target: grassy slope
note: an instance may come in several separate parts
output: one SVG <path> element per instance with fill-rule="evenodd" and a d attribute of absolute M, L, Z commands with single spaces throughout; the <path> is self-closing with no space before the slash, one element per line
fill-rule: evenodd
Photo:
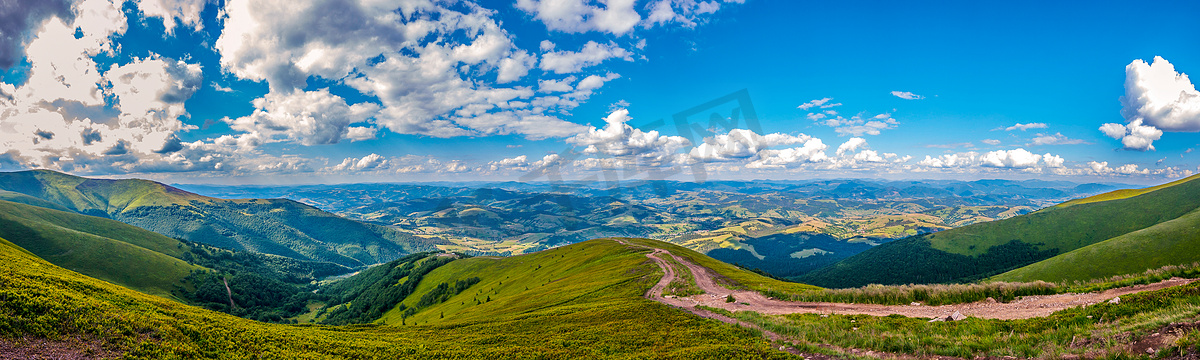
<path fill-rule="evenodd" d="M 1053 207 L 1033 213 L 998 221 L 977 224 L 927 235 L 935 249 L 963 255 L 978 256 L 990 248 L 1015 240 L 1033 244 L 1042 244 L 1041 249 L 1055 249 L 1065 252 L 1176 218 L 1200 207 L 1200 184 L 1199 177 L 1192 177 L 1176 184 L 1133 197 L 1093 202 L 1066 207 Z"/>
<path fill-rule="evenodd" d="M 42 200 L 39 206 L 52 206 L 85 214 L 107 217 L 169 236 L 239 250 L 247 250 L 307 260 L 328 261 L 351 267 L 384 262 L 411 252 L 435 250 L 434 244 L 386 228 L 349 220 L 294 201 L 279 199 L 224 200 L 197 195 L 155 182 L 135 179 L 119 180 L 90 179 L 44 170 L 0 173 L 0 189 L 7 190 L 0 199 L 14 192 Z M 14 201 L 31 203 L 30 198 L 16 197 Z"/>
<path fill-rule="evenodd" d="M 892 284 L 946 282 L 972 280 L 1001 273 L 1099 242 L 1175 219 L 1200 207 L 1200 177 L 1192 177 L 1137 196 L 1044 209 L 1040 211 L 1003 220 L 972 225 L 884 244 L 804 276 L 799 279 L 818 285 L 834 287 L 854 287 L 871 283 Z"/>
<path fill-rule="evenodd" d="M 196 358 L 255 359 L 477 358 L 789 358 L 785 353 L 777 352 L 754 332 L 697 317 L 639 297 L 650 286 L 643 281 L 652 265 L 643 263 L 643 254 L 609 244 L 586 244 L 610 266 L 635 265 L 607 273 L 618 277 L 616 286 L 591 288 L 585 296 L 554 306 L 520 313 L 496 311 L 481 320 L 417 326 L 352 326 L 348 327 L 275 325 L 255 322 L 189 306 L 132 291 L 53 266 L 0 239 L 0 338 L 10 339 L 22 337 L 61 339 L 78 336 L 103 342 L 107 347 L 125 352 L 128 359 Z"/>
<path fill-rule="evenodd" d="M 1137 196 L 1169 187 L 1185 183 L 1200 178 L 1200 175 L 1193 176 L 1157 186 L 1139 189 L 1122 189 L 1113 191 L 1084 198 L 1068 201 L 1054 206 L 1060 208 L 1083 204 L 1106 201 L 1124 199 Z"/>
<path fill-rule="evenodd" d="M 504 313 L 535 313 L 547 309 L 555 311 L 583 311 L 594 301 L 621 302 L 642 295 L 646 287 L 659 280 L 659 271 L 644 255 L 649 251 L 639 246 L 624 246 L 611 240 L 599 239 L 534 253 L 504 258 L 478 257 L 456 261 L 439 268 L 426 275 L 413 294 L 402 303 L 408 307 L 414 306 L 422 296 L 441 283 L 451 283 L 471 277 L 480 277 L 482 281 L 443 303 L 423 309 L 403 322 L 410 324 L 482 321 Z M 666 249 L 692 262 L 706 266 L 743 287 L 759 290 L 780 289 L 796 292 L 819 289 L 812 286 L 775 280 L 743 270 L 679 246 L 659 241 L 640 239 L 624 239 L 628 242 Z M 401 325 L 401 313 L 395 308 L 384 315 L 380 322 Z"/>
<path fill-rule="evenodd" d="M 129 225 L 106 219 L 4 201 L 0 201 L 0 236 L 10 240 L 22 248 L 57 265 L 141 291 L 162 296 L 171 296 L 171 290 L 193 270 L 201 269 L 176 258 L 186 252 L 187 246 L 176 240 Z"/>
<path fill-rule="evenodd" d="M 1148 269 L 1154 269 L 1168 265 L 1189 264 L 1200 260 L 1200 210 L 1196 210 L 1181 217 L 1078 249 L 996 276 L 992 280 L 1005 281 L 1082 281 L 1119 275 L 1140 273 Z"/>

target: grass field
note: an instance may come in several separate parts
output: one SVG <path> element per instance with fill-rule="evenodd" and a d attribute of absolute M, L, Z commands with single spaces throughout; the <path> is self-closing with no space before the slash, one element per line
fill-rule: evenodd
<path fill-rule="evenodd" d="M 423 325 L 393 326 L 384 325 L 346 326 L 284 325 L 259 323 L 185 305 L 133 291 L 66 270 L 36 258 L 3 240 L 0 245 L 0 338 L 19 345 L 22 337 L 67 340 L 75 338 L 98 343 L 131 359 L 371 359 L 410 358 L 792 358 L 777 350 L 755 332 L 696 317 L 640 297 L 652 280 L 661 275 L 640 250 L 628 248 L 611 241 L 599 240 L 562 248 L 557 255 L 587 255 L 575 263 L 586 270 L 568 281 L 549 281 L 541 291 L 555 299 L 538 302 L 510 302 L 505 309 L 495 302 L 456 314 L 453 321 L 421 321 Z M 498 277 L 474 286 L 494 285 L 502 293 L 517 293 L 517 287 Z M 526 270 L 523 265 L 536 266 L 533 258 L 513 257 L 512 270 Z M 541 252 L 544 271 L 554 266 L 553 251 Z M 479 259 L 457 269 L 488 265 Z M 429 318 L 436 306 L 417 314 Z M 443 272 L 445 280 L 457 278 L 454 272 Z M 533 277 L 527 283 L 535 284 L 548 279 Z M 609 278 L 589 278 L 585 275 L 602 275 Z M 426 281 L 438 281 L 431 275 Z"/>
<path fill-rule="evenodd" d="M 1125 274 L 1134 274 L 1168 265 L 1189 264 L 1200 260 L 1200 210 L 1196 210 L 1178 218 L 1065 253 L 991 278 L 1000 281 L 1028 281 L 1039 280 L 1059 282 L 1079 281 Z"/>
<path fill-rule="evenodd" d="M 187 246 L 176 240 L 112 220 L 48 209 L 0 200 L 0 236 L 10 240 L 24 249 L 54 264 L 140 291 L 166 297 L 173 297 L 172 290 L 177 286 L 183 285 L 181 281 L 193 271 L 202 269 L 177 258 L 187 251 Z"/>
<path fill-rule="evenodd" d="M 1151 239 L 1161 251 L 1175 245 L 1181 249 L 1194 242 L 1195 231 L 1189 230 L 1195 222 L 1194 217 L 1182 218 L 1200 207 L 1200 177 L 1191 177 L 1183 180 L 1139 192 L 1124 192 L 1138 196 L 1111 195 L 1064 207 L 1053 207 L 1003 220 L 981 223 L 895 241 L 875 247 L 830 266 L 801 276 L 798 280 L 829 287 L 853 287 L 875 284 L 939 283 L 978 281 L 1114 238 L 1127 237 L 1100 247 L 1127 248 L 1141 239 Z M 1167 264 L 1196 261 L 1180 254 L 1153 254 L 1149 252 L 1134 252 L 1116 262 L 1114 271 L 1134 273 Z M 1032 271 L 998 277 L 1003 280 L 1041 280 L 1087 279 L 1115 274 L 1101 269 L 1080 269 L 1077 275 L 1063 276 L 1073 269 L 1058 270 L 1043 268 L 1037 271 L 1047 276 L 1032 275 Z M 1057 261 L 1046 264 L 1067 264 Z"/>
<path fill-rule="evenodd" d="M 801 314 L 773 316 L 749 312 L 730 313 L 717 309 L 710 309 L 759 326 L 794 340 L 802 350 L 853 356 L 837 349 L 854 349 L 909 354 L 921 357 L 940 355 L 967 358 L 998 358 L 1002 357 L 1035 358 L 1053 358 L 1074 357 L 1120 359 L 1151 357 L 1145 352 L 1130 354 L 1127 345 L 1175 321 L 1188 323 L 1200 320 L 1200 282 L 1189 285 L 1122 297 L 1119 304 L 1106 303 L 1063 310 L 1046 317 L 1020 320 L 997 320 L 973 318 L 951 322 L 929 322 L 925 319 L 896 316 L 833 315 Z M 1171 347 L 1153 349 L 1161 357 L 1195 349 L 1195 334 Z"/>

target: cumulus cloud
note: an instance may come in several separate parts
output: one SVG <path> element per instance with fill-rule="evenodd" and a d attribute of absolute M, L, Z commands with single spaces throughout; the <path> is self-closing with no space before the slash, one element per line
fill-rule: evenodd
<path fill-rule="evenodd" d="M 378 154 L 372 153 L 372 154 L 359 158 L 347 158 L 337 165 L 333 166 L 329 170 L 337 172 L 348 171 L 359 171 L 376 169 L 387 164 L 388 160 Z"/>
<path fill-rule="evenodd" d="M 1000 150 L 988 152 L 984 154 L 980 157 L 981 165 L 986 167 L 1007 168 L 1028 168 L 1036 166 L 1042 159 L 1043 155 L 1034 154 L 1024 149 L 1019 148 L 1012 150 Z"/>
<path fill-rule="evenodd" d="M 757 155 L 762 151 L 770 147 L 805 143 L 812 139 L 810 136 L 802 134 L 794 135 L 779 133 L 760 135 L 750 130 L 744 129 L 732 129 L 726 134 L 721 134 L 706 138 L 704 142 L 692 148 L 689 154 L 692 159 L 703 161 L 728 161 L 736 159 L 745 159 Z"/>
<path fill-rule="evenodd" d="M 678 136 L 668 136 L 660 135 L 658 131 L 643 131 L 626 124 L 631 118 L 627 109 L 616 109 L 605 118 L 606 125 L 602 128 L 592 127 L 585 132 L 566 139 L 567 144 L 586 147 L 581 151 L 585 154 L 600 154 L 616 157 L 630 157 L 653 164 L 662 164 L 675 161 L 679 150 L 691 144 L 686 138 Z"/>
<path fill-rule="evenodd" d="M 232 129 L 267 138 L 268 142 L 289 140 L 306 145 L 335 144 L 343 139 L 362 140 L 373 138 L 376 131 L 368 126 L 350 126 L 356 123 L 363 123 L 379 112 L 379 106 L 372 103 L 363 103 L 348 105 L 342 97 L 331 94 L 326 88 L 314 91 L 296 92 L 285 95 L 271 93 L 252 102 L 256 110 L 250 115 L 228 121 Z"/>
<path fill-rule="evenodd" d="M 202 86 L 202 75 L 198 65 L 157 56 L 120 61 L 102 70 L 92 58 L 101 54 L 111 54 L 114 48 L 112 37 L 125 32 L 127 20 L 119 2 L 85 0 L 74 5 L 71 17 L 58 14 L 43 22 L 25 50 L 26 60 L 31 64 L 27 80 L 20 86 L 0 82 L 0 120 L 0 147 L 7 149 L 10 158 L 26 166 L 51 168 L 82 173 L 102 171 L 124 172 L 147 169 L 169 171 L 180 170 L 191 153 L 176 134 L 194 128 L 183 123 L 179 118 L 189 116 L 183 104 Z M 208 166 L 192 162 L 191 166 Z"/>
<path fill-rule="evenodd" d="M 550 71 L 560 74 L 576 73 L 587 67 L 596 65 L 606 60 L 614 58 L 633 61 L 632 53 L 613 43 L 603 44 L 592 41 L 588 41 L 580 51 L 554 51 L 543 54 L 540 66 L 541 70 Z"/>
<path fill-rule="evenodd" d="M 3 11 L 0 11 L 0 69 L 6 69 L 12 66 L 24 56 L 24 46 L 33 31 L 39 27 L 45 19 L 56 16 L 60 18 L 68 19 L 72 16 L 71 7 L 72 0 L 13 0 L 3 3 Z"/>
<path fill-rule="evenodd" d="M 1029 123 L 1025 124 L 1021 123 L 1016 123 L 1015 125 L 1004 128 L 1005 131 L 1011 131 L 1018 130 L 1025 131 L 1031 129 L 1043 129 L 1048 127 L 1048 125 L 1044 123 Z"/>
<path fill-rule="evenodd" d="M 1156 56 L 1151 65 L 1140 59 L 1134 61 L 1126 67 L 1125 95 L 1121 97 L 1122 114 L 1129 123 L 1140 118 L 1145 125 L 1166 131 L 1179 132 L 1200 132 L 1200 95 L 1186 74 L 1177 72 L 1172 64 L 1161 57 Z"/>
<path fill-rule="evenodd" d="M 758 169 L 779 169 L 799 166 L 808 163 L 817 163 L 830 160 L 825 151 L 828 147 L 820 139 L 812 138 L 804 142 L 803 146 L 777 150 L 771 149 L 761 151 L 756 158 L 746 165 L 747 168 Z"/>
<path fill-rule="evenodd" d="M 180 24 L 195 28 L 200 28 L 202 24 L 200 15 L 204 7 L 210 0 L 142 0 L 137 2 L 138 10 L 142 12 L 146 17 L 157 17 L 161 19 L 168 34 L 172 34 L 179 23 Z"/>
<path fill-rule="evenodd" d="M 841 156 L 848 152 L 853 152 L 862 147 L 866 145 L 866 140 L 862 138 L 858 137 L 854 137 L 839 146 L 836 151 L 835 155 Z"/>
<path fill-rule="evenodd" d="M 428 2 L 394 4 L 360 1 L 334 0 L 296 2 L 278 0 L 272 1 L 232 1 L 226 9 L 228 16 L 221 36 L 216 43 L 223 69 L 242 79 L 266 81 L 273 96 L 283 97 L 305 88 L 310 77 L 342 82 L 364 95 L 376 98 L 380 107 L 374 123 L 393 132 L 441 137 L 522 134 L 534 139 L 570 135 L 583 127 L 560 119 L 552 114 L 570 111 L 591 93 L 579 91 L 571 97 L 536 97 L 534 91 L 524 86 L 501 87 L 524 77 L 536 62 L 536 57 L 514 46 L 511 35 L 500 26 L 494 11 L 469 3 L 449 9 L 447 4 Z M 606 60 L 587 57 L 603 51 L 628 54 L 598 43 L 585 50 L 576 63 L 560 59 L 556 66 L 583 66 Z M 476 78 L 480 74 L 495 71 L 495 83 Z"/>
<path fill-rule="evenodd" d="M 1164 131 L 1177 132 L 1200 132 L 1200 95 L 1186 74 L 1177 72 L 1172 64 L 1165 59 L 1156 56 L 1151 65 L 1140 59 L 1130 63 L 1126 68 L 1125 95 L 1120 98 L 1122 105 L 1122 115 L 1126 121 L 1125 125 L 1110 123 L 1103 124 L 1099 129 L 1107 136 L 1121 140 L 1124 149 L 1128 150 L 1147 151 L 1154 150 L 1153 142 L 1161 138 Z"/>
<path fill-rule="evenodd" d="M 920 95 L 905 91 L 906 92 L 898 91 L 891 91 L 891 95 L 902 99 L 911 100 L 915 100 L 924 99 L 925 96 Z"/>
<path fill-rule="evenodd" d="M 980 142 L 982 142 L 986 144 L 996 146 L 994 145 L 998 145 L 1002 142 L 1000 140 L 994 139 L 985 139 Z"/>
<path fill-rule="evenodd" d="M 976 153 L 972 152 L 960 154 L 946 154 L 936 157 L 926 156 L 924 160 L 919 161 L 918 165 L 936 168 L 945 168 L 962 167 L 972 165 L 975 160 Z"/>
<path fill-rule="evenodd" d="M 619 35 L 627 33 L 633 29 L 641 20 L 641 16 L 634 8 L 636 1 L 632 0 L 603 0 L 599 1 L 573 0 L 517 0 L 516 7 L 528 13 L 533 14 L 535 18 L 543 22 L 549 29 L 574 33 L 593 31 L 607 32 Z"/>
<path fill-rule="evenodd" d="M 1124 149 L 1128 150 L 1145 151 L 1150 151 L 1155 150 L 1153 142 L 1160 139 L 1163 134 L 1163 131 L 1152 126 L 1143 125 L 1142 119 L 1136 119 L 1125 125 L 1113 123 L 1105 123 L 1098 129 L 1106 135 L 1115 139 L 1121 140 Z"/>

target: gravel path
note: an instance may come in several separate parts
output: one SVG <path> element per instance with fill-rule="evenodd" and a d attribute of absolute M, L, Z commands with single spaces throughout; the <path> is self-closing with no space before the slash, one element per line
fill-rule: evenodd
<path fill-rule="evenodd" d="M 1197 279 L 1172 279 L 1153 284 L 1141 285 L 1112 289 L 1095 293 L 1071 293 L 1022 297 L 1009 303 L 991 302 L 981 302 L 935 306 L 913 305 L 887 305 L 819 302 L 794 302 L 771 299 L 755 291 L 731 290 L 716 283 L 710 269 L 692 263 L 663 249 L 654 248 L 647 256 L 655 261 L 664 271 L 664 276 L 646 295 L 648 299 L 686 309 L 693 309 L 699 305 L 731 311 L 751 311 L 773 315 L 801 313 L 840 314 L 860 314 L 878 316 L 898 315 L 927 318 L 946 317 L 956 312 L 971 317 L 1008 320 L 1048 316 L 1052 313 L 1064 309 L 1101 303 L 1124 295 L 1188 284 Z M 662 256 L 670 256 L 688 269 L 696 280 L 696 284 L 705 294 L 682 297 L 663 296 L 662 291 L 676 277 L 676 271 L 664 260 Z M 729 294 L 737 300 L 733 303 L 725 302 Z M 623 241 L 617 240 L 623 244 L 632 245 Z"/>

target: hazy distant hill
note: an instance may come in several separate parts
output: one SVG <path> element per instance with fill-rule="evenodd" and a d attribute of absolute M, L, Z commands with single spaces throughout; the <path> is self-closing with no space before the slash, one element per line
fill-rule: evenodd
<path fill-rule="evenodd" d="M 1168 184 L 1140 190 L 1121 190 L 1069 202 L 1032 213 L 1003 220 L 975 224 L 941 232 L 912 237 L 885 244 L 804 276 L 799 280 L 822 286 L 849 287 L 874 283 L 891 284 L 951 282 L 980 279 L 1055 257 L 1042 263 L 997 278 L 1008 280 L 1078 280 L 1121 273 L 1138 272 L 1159 266 L 1200 260 L 1200 251 L 1195 251 L 1197 219 L 1194 213 L 1200 206 L 1200 175 Z"/>
<path fill-rule="evenodd" d="M 1062 181 L 1008 180 L 952 181 L 948 180 L 894 181 L 848 179 L 797 181 L 711 181 L 702 183 L 673 181 L 630 181 L 617 184 L 599 183 L 489 183 L 359 184 L 281 186 L 226 186 L 180 185 L 185 188 L 218 197 L 283 197 L 310 204 L 358 220 L 392 227 L 416 236 L 435 236 L 455 243 L 442 249 L 507 254 L 519 254 L 600 237 L 620 236 L 653 238 L 675 243 L 742 266 L 790 278 L 838 261 L 891 240 L 1019 215 L 1076 197 L 1087 196 L 1121 187 L 1113 184 L 1080 184 Z"/>
<path fill-rule="evenodd" d="M 418 238 L 381 226 L 353 221 L 292 200 L 280 199 L 247 199 L 231 200 L 206 197 L 152 181 L 134 179 L 122 180 L 92 179 L 43 170 L 0 173 L 0 189 L 33 197 L 39 206 L 51 206 L 84 214 L 106 217 L 172 237 L 238 250 L 246 250 L 306 260 L 326 261 L 353 267 L 385 262 L 409 253 L 436 249 L 434 241 Z"/>

